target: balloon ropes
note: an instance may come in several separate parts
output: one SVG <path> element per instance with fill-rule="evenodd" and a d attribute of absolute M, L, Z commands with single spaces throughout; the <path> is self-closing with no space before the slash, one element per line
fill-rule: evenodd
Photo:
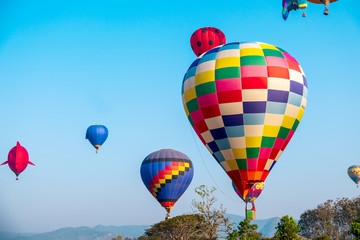
<path fill-rule="evenodd" d="M 18 178 L 19 174 L 23 172 L 26 168 L 28 164 L 34 165 L 36 165 L 29 161 L 29 155 L 26 149 L 17 142 L 17 145 L 11 149 L 8 155 L 8 160 L 0 165 L 3 165 L 8 164 L 9 168 L 14 172 L 16 176 L 16 180 L 20 179 Z"/>
<path fill-rule="evenodd" d="M 182 97 L 184 109 L 187 117 L 194 130 L 202 142 L 235 184 L 244 200 L 247 196 L 252 187 L 257 183 L 264 182 L 294 134 L 301 120 L 305 109 L 308 90 L 305 75 L 299 63 L 286 51 L 273 45 L 259 42 L 234 42 L 214 47 L 196 59 L 190 66 L 184 77 L 182 87 Z"/>
<path fill-rule="evenodd" d="M 167 212 L 166 219 L 170 219 L 170 213 L 175 203 L 183 194 L 191 183 L 193 177 L 194 171 L 192 162 L 185 154 L 175 150 L 169 149 L 163 149 L 158 151 L 157 151 L 150 154 L 144 159 L 141 165 L 140 172 L 142 180 L 147 189 Z"/>

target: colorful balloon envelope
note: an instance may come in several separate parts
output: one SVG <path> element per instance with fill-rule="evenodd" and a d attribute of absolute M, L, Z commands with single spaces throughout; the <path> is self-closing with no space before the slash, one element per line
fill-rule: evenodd
<path fill-rule="evenodd" d="M 353 165 L 348 168 L 348 174 L 351 179 L 356 183 L 354 184 L 358 184 L 360 181 L 360 165 Z"/>
<path fill-rule="evenodd" d="M 34 165 L 36 165 L 29 161 L 29 155 L 26 149 L 17 142 L 17 145 L 11 149 L 8 155 L 8 160 L 0 165 L 3 165 L 8 164 L 10 169 L 14 172 L 16 176 L 16 180 L 18 180 L 18 178 L 19 174 L 25 170 L 28 164 Z"/>
<path fill-rule="evenodd" d="M 98 151 L 98 150 L 103 144 L 106 140 L 108 136 L 108 129 L 103 125 L 97 124 L 96 124 L 89 126 L 86 133 L 86 137 L 94 147 L 96 150 L 96 154 Z"/>
<path fill-rule="evenodd" d="M 191 183 L 194 171 L 192 162 L 186 155 L 178 151 L 170 149 L 164 149 L 157 151 L 150 154 L 143 160 L 140 171 L 141 177 L 144 184 L 148 190 L 168 213 L 167 218 L 169 217 L 169 213 L 176 202 L 182 195 Z"/>
<path fill-rule="evenodd" d="M 282 49 L 272 45 L 258 42 L 236 42 L 226 44 L 210 50 L 192 63 L 184 77 L 182 88 L 182 95 L 183 105 L 187 116 L 195 132 L 206 147 L 232 180 L 244 199 L 256 182 L 264 182 L 289 142 L 298 126 L 305 109 L 308 90 L 305 75 L 299 64 L 292 56 Z"/>
<path fill-rule="evenodd" d="M 217 46 L 222 45 L 226 43 L 226 39 L 225 36 L 222 31 L 216 28 L 212 27 L 205 27 L 197 30 L 193 33 L 190 39 L 190 44 L 192 49 L 196 56 L 199 56 L 205 52 Z"/>
<path fill-rule="evenodd" d="M 282 3 L 283 8 L 282 15 L 284 20 L 286 20 L 287 19 L 290 12 L 290 11 L 300 9 L 306 9 L 307 7 L 307 1 L 305 0 L 283 0 Z"/>
<path fill-rule="evenodd" d="M 243 197 L 239 191 L 236 187 L 234 183 L 232 181 L 232 185 L 234 190 L 241 199 L 246 203 L 250 202 L 254 202 L 259 196 L 264 188 L 265 183 L 263 182 L 256 182 L 251 188 L 248 193 L 246 197 L 244 199 Z"/>

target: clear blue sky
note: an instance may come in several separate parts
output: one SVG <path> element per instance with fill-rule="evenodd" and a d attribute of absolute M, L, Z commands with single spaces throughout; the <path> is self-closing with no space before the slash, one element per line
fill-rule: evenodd
<path fill-rule="evenodd" d="M 165 148 L 172 148 L 187 154 L 194 162 L 195 174 L 191 185 L 173 209 L 172 216 L 191 212 L 191 202 L 195 197 L 194 188 L 202 184 L 218 188 L 216 196 L 229 213 L 244 215 L 244 204 L 233 191 L 231 181 L 193 133 L 182 106 L 181 97 L 181 85 L 184 73 L 195 58 L 189 43 L 190 35 L 199 27 L 212 26 L 221 29 L 227 37 L 227 42 L 254 41 L 269 43 L 283 48 L 296 58 L 304 69 L 309 85 L 308 105 L 297 132 L 267 179 L 264 191 L 256 202 L 258 219 L 289 215 L 297 218 L 307 209 L 314 208 L 328 199 L 359 196 L 360 191 L 347 176 L 347 167 L 360 163 L 359 150 L 360 84 L 359 69 L 360 43 L 360 23 L 359 4 L 357 0 L 341 0 L 330 5 L 330 16 L 322 15 L 323 6 L 309 4 L 306 18 L 301 18 L 301 12 L 292 12 L 286 22 L 281 17 L 281 0 L 194 1 L 71 1 L 67 0 L 51 1 L 0 0 L 0 99 L 2 116 L 0 120 L 0 161 L 6 161 L 9 150 L 19 141 L 29 151 L 30 159 L 36 166 L 28 166 L 18 181 L 7 166 L 0 167 L 0 230 L 20 232 L 42 232 L 70 226 L 153 224 L 164 219 L 165 212 L 143 185 L 140 176 L 140 165 L 145 156 L 154 151 Z M 95 123 L 105 124 L 109 130 L 109 137 L 98 153 L 85 138 L 86 127 Z"/>

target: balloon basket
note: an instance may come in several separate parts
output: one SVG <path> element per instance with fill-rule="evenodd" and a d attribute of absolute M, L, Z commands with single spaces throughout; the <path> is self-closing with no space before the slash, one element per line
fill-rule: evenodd
<path fill-rule="evenodd" d="M 249 220 L 255 220 L 256 218 L 256 211 L 254 210 L 246 210 L 246 219 Z"/>

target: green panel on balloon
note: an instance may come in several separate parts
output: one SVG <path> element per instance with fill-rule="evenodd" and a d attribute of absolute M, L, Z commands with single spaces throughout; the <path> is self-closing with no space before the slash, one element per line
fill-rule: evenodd
<path fill-rule="evenodd" d="M 266 66 L 266 62 L 264 57 L 262 56 L 244 56 L 240 58 L 241 66 L 255 65 L 259 65 Z"/>
<path fill-rule="evenodd" d="M 295 132 L 300 122 L 296 119 L 292 128 L 293 131 Z"/>
<path fill-rule="evenodd" d="M 282 127 L 280 127 L 280 130 L 278 134 L 278 138 L 285 139 L 286 139 L 290 131 L 290 129 Z"/>
<path fill-rule="evenodd" d="M 259 156 L 260 148 L 246 148 L 247 159 L 248 158 L 258 158 Z"/>
<path fill-rule="evenodd" d="M 194 126 L 194 124 L 193 120 L 192 120 L 190 115 L 189 114 L 188 119 L 191 124 L 191 126 Z"/>
<path fill-rule="evenodd" d="M 199 109 L 199 107 L 197 99 L 195 99 L 197 98 L 193 99 L 186 103 L 186 105 L 188 109 L 189 113 L 191 113 Z"/>
<path fill-rule="evenodd" d="M 213 81 L 205 83 L 199 85 L 195 87 L 197 97 L 205 95 L 216 92 L 216 89 L 215 82 Z"/>
<path fill-rule="evenodd" d="M 281 52 L 277 51 L 278 50 L 268 49 L 263 49 L 263 52 L 265 56 L 271 56 L 284 58 L 284 57 Z"/>
<path fill-rule="evenodd" d="M 277 137 L 262 137 L 261 146 L 261 147 L 266 148 L 272 148 L 274 145 L 276 138 Z"/>
<path fill-rule="evenodd" d="M 281 48 L 277 47 L 275 48 L 279 49 L 279 51 L 283 52 L 288 53 L 288 52 Z"/>
<path fill-rule="evenodd" d="M 228 67 L 226 68 L 220 68 L 215 70 L 215 80 L 225 79 L 230 78 L 240 78 L 241 76 L 240 72 L 240 68 L 238 67 Z"/>
<path fill-rule="evenodd" d="M 237 164 L 239 169 L 247 169 L 247 160 L 245 159 L 236 159 Z"/>

